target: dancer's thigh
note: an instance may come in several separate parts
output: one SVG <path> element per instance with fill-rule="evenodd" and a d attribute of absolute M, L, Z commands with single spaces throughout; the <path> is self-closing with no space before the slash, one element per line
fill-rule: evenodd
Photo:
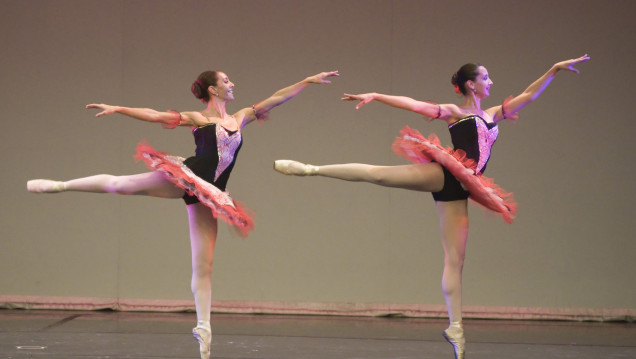
<path fill-rule="evenodd" d="M 440 221 L 440 228 L 442 232 L 442 240 L 447 262 L 455 263 L 459 266 L 463 265 L 468 234 L 468 215 L 467 200 L 457 200 L 448 202 L 438 201 L 435 202 L 439 215 Z"/>
<path fill-rule="evenodd" d="M 117 182 L 118 192 L 123 193 L 127 193 L 135 195 L 143 195 L 164 198 L 181 198 L 186 191 L 172 183 L 160 170 L 151 172 L 133 175 L 121 176 L 117 177 Z"/>
<path fill-rule="evenodd" d="M 415 164 L 395 166 L 379 166 L 372 169 L 371 174 L 377 184 L 384 186 L 391 187 L 402 188 L 412 190 L 430 192 L 435 192 L 439 191 L 443 188 L 444 180 L 444 176 L 442 168 L 438 163 L 425 163 L 423 164 Z"/>

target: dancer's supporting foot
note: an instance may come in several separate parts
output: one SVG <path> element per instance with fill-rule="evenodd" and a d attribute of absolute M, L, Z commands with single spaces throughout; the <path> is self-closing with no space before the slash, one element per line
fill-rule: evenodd
<path fill-rule="evenodd" d="M 45 179 L 34 179 L 36 180 L 31 180 L 27 182 L 27 191 L 34 193 L 57 193 L 67 190 L 64 182 Z"/>
<path fill-rule="evenodd" d="M 274 168 L 276 171 L 286 175 L 307 176 L 318 175 L 318 166 L 314 166 L 309 164 L 304 164 L 300 162 L 291 160 L 276 160 L 274 163 Z"/>
<path fill-rule="evenodd" d="M 200 347 L 200 353 L 201 359 L 209 359 L 211 352 L 211 341 L 212 337 L 211 330 L 209 323 L 206 324 L 199 322 L 195 328 L 194 327 L 192 331 L 195 338 L 199 343 Z"/>
<path fill-rule="evenodd" d="M 465 349 L 465 340 L 462 323 L 460 322 L 453 322 L 443 333 L 444 338 L 453 346 L 455 357 L 455 359 L 464 359 Z"/>

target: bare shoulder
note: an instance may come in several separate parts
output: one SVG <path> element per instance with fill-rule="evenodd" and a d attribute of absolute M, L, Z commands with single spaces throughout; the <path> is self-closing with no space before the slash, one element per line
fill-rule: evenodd
<path fill-rule="evenodd" d="M 197 127 L 201 126 L 209 122 L 209 121 L 204 115 L 197 111 L 185 111 L 181 113 L 183 119 L 182 124 L 185 125 Z"/>
<path fill-rule="evenodd" d="M 442 107 L 449 112 L 450 116 L 456 117 L 461 116 L 463 115 L 463 111 L 458 105 L 454 104 L 443 104 Z"/>
<path fill-rule="evenodd" d="M 235 113 L 232 115 L 237 121 L 241 120 L 250 115 L 254 113 L 254 111 L 251 107 L 247 107 L 239 110 Z"/>
<path fill-rule="evenodd" d="M 494 117 L 495 114 L 500 111 L 501 107 L 501 105 L 497 105 L 489 108 L 484 111 L 484 113 L 488 114 L 489 116 Z"/>
<path fill-rule="evenodd" d="M 489 119 L 484 119 L 488 122 L 492 122 L 496 123 L 504 119 L 503 116 L 502 109 L 502 105 L 498 105 L 487 109 L 483 113 L 489 117 Z"/>
<path fill-rule="evenodd" d="M 456 122 L 467 115 L 466 111 L 455 104 L 445 104 L 441 106 L 444 114 L 441 118 L 449 125 L 450 125 Z"/>
<path fill-rule="evenodd" d="M 240 128 L 241 128 L 255 119 L 254 109 L 251 107 L 247 107 L 242 109 L 241 109 L 232 115 L 238 124 Z"/>

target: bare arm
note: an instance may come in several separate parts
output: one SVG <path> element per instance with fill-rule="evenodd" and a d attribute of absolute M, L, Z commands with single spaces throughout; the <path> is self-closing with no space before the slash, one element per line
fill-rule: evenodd
<path fill-rule="evenodd" d="M 313 83 L 320 84 L 329 84 L 332 82 L 326 78 L 340 75 L 337 71 L 331 71 L 329 72 L 324 72 L 308 77 L 301 81 L 292 85 L 279 90 L 266 99 L 256 104 L 253 108 L 247 108 L 240 110 L 237 114 L 236 118 L 242 118 L 241 127 L 242 127 L 251 122 L 257 118 L 266 117 L 272 109 L 286 102 L 301 92 L 304 88 Z"/>
<path fill-rule="evenodd" d="M 158 123 L 167 128 L 173 128 L 180 125 L 183 126 L 196 126 L 197 124 L 193 116 L 189 116 L 187 112 L 181 113 L 174 111 L 161 112 L 148 108 L 134 108 L 119 106 L 115 106 L 103 104 L 90 104 L 85 107 L 88 109 L 93 108 L 101 110 L 95 117 L 99 117 L 115 113 L 119 113 L 135 119 L 147 122 Z"/>
<path fill-rule="evenodd" d="M 578 74 L 581 72 L 573 66 L 583 62 L 588 61 L 590 58 L 586 53 L 584 56 L 574 59 L 562 61 L 555 64 L 543 75 L 529 86 L 523 93 L 505 102 L 505 107 L 502 112 L 502 106 L 497 106 L 487 110 L 492 115 L 495 122 L 503 120 L 505 113 L 505 117 L 516 113 L 529 104 L 537 99 L 539 95 L 543 92 L 555 77 L 560 70 L 570 71 Z"/>
<path fill-rule="evenodd" d="M 359 94 L 355 95 L 351 94 L 344 94 L 343 101 L 360 101 L 356 106 L 357 109 L 374 100 L 387 105 L 417 113 L 433 119 L 447 119 L 457 113 L 458 109 L 456 105 L 448 104 L 443 104 L 439 105 L 431 102 L 420 101 L 404 96 L 398 96 L 375 93 L 367 93 L 365 94 Z"/>

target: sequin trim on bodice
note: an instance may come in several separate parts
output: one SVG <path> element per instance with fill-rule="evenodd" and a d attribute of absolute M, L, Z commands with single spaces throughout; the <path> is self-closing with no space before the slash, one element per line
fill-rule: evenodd
<path fill-rule="evenodd" d="M 498 128 L 496 124 L 489 124 L 482 118 L 476 115 L 472 115 L 462 119 L 455 123 L 449 126 L 449 128 L 457 125 L 465 121 L 473 119 L 476 126 L 479 153 L 479 157 L 476 169 L 477 174 L 481 172 L 488 161 L 491 153 L 491 149 L 498 136 Z"/>
<path fill-rule="evenodd" d="M 220 125 L 216 124 L 217 149 L 219 158 L 219 162 L 215 174 L 215 182 L 225 170 L 234 160 L 234 155 L 241 144 L 241 139 L 242 141 L 240 130 L 238 130 L 230 135 L 227 130 Z"/>
<path fill-rule="evenodd" d="M 496 140 L 498 136 L 498 128 L 496 125 L 489 129 L 487 125 L 483 119 L 480 121 L 476 121 L 476 125 L 478 133 L 479 145 L 480 156 L 477 168 L 477 172 L 481 172 L 484 166 L 487 162 L 490 156 L 492 146 Z"/>

